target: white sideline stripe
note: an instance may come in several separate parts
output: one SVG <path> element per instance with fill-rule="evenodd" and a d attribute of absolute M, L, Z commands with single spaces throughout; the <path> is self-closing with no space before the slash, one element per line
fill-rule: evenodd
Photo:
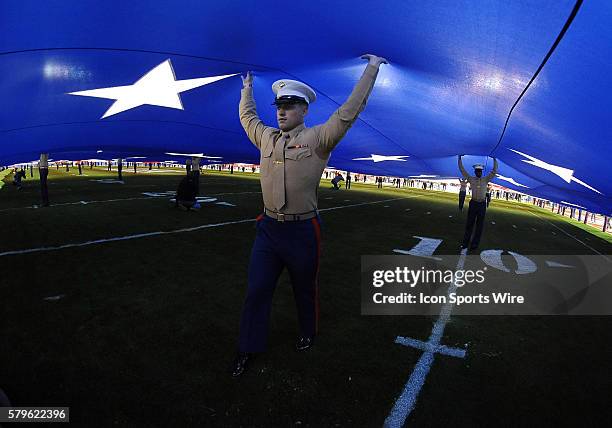
<path fill-rule="evenodd" d="M 418 396 L 425 381 L 425 379 L 431 368 L 435 354 L 431 349 L 438 347 L 447 322 L 449 321 L 453 305 L 447 299 L 433 328 L 427 343 L 431 348 L 425 351 L 421 356 L 416 365 L 401 394 L 384 423 L 384 427 L 395 428 L 401 428 L 409 415 L 414 408 Z M 465 262 L 467 250 L 462 251 L 455 270 L 463 269 Z M 456 291 L 457 287 L 456 281 L 452 282 L 447 291 L 447 296 Z"/>
<path fill-rule="evenodd" d="M 151 197 L 139 197 L 137 198 L 128 198 L 118 199 L 102 200 L 84 201 L 70 202 L 64 203 L 50 204 L 49 207 L 61 206 L 74 205 L 85 205 L 95 203 L 115 202 L 122 201 L 134 200 L 155 199 Z M 21 207 L 8 208 L 0 210 L 0 212 L 16 210 L 25 209 L 35 209 L 42 208 L 38 205 L 35 206 Z"/>
<path fill-rule="evenodd" d="M 0 257 L 4 256 L 25 254 L 48 251 L 54 251 L 63 249 L 87 246 L 112 242 L 123 241 L 144 238 L 154 236 L 166 235 L 193 231 L 210 228 L 236 224 L 254 222 L 254 218 L 218 223 L 208 224 L 187 228 L 165 231 L 160 231 L 136 234 L 110 238 L 105 238 L 78 243 L 66 244 L 57 246 L 41 247 L 19 250 L 4 251 L 0 253 Z M 319 212 L 359 206 L 376 204 L 405 198 L 396 198 L 387 200 L 333 207 L 319 210 Z"/>
<path fill-rule="evenodd" d="M 601 256 L 609 262 L 612 262 L 612 260 L 605 255 L 599 252 L 590 246 L 574 236 L 570 234 L 564 230 L 548 220 L 542 217 L 536 213 L 530 210 L 527 211 L 542 220 L 548 223 L 565 234 L 566 235 L 572 238 L 583 245 L 597 254 Z"/>
<path fill-rule="evenodd" d="M 123 201 L 142 200 L 159 199 L 163 199 L 163 197 L 158 197 L 149 196 L 145 197 L 126 198 L 103 200 L 83 201 L 60 203 L 54 204 L 50 204 L 49 207 L 63 206 L 74 205 L 86 205 L 94 203 L 119 202 Z M 37 209 L 41 208 L 38 204 L 37 206 L 17 207 L 1 209 L 0 212 L 24 209 Z M 249 194 L 261 194 L 261 192 L 237 192 L 233 193 L 225 193 L 211 194 L 210 196 L 232 195 Z M 168 197 L 173 195 L 168 194 Z"/>
<path fill-rule="evenodd" d="M 193 227 L 167 231 L 161 231 L 137 234 L 111 238 L 107 238 L 71 244 L 66 244 L 58 246 L 32 248 L 30 249 L 9 251 L 0 253 L 0 257 L 10 255 L 25 254 L 37 252 L 61 250 L 62 249 L 86 246 L 110 242 L 122 241 L 169 234 L 188 232 L 208 228 L 221 226 L 255 221 L 255 219 L 247 219 L 243 220 L 240 220 L 228 222 L 202 225 Z"/>
<path fill-rule="evenodd" d="M 353 207 L 359 206 L 376 204 L 394 201 L 420 197 L 422 195 L 414 195 L 416 196 L 411 196 L 399 198 L 388 199 L 379 201 L 371 202 L 360 203 L 347 205 L 333 207 L 321 209 L 317 210 L 320 212 L 323 212 L 338 209 Z"/>

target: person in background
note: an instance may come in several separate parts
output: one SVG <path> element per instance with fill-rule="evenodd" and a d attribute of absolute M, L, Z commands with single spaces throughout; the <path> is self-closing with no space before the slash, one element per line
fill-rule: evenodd
<path fill-rule="evenodd" d="M 190 174 L 184 177 L 180 182 L 176 193 L 175 206 L 182 209 L 186 211 L 191 210 L 199 210 L 201 206 L 197 201 L 196 196 L 197 190 L 195 181 L 193 176 Z"/>
<path fill-rule="evenodd" d="M 332 188 L 332 189 L 337 190 L 341 189 L 340 188 L 339 185 L 340 181 L 344 181 L 344 179 L 340 173 L 339 173 L 331 180 Z"/>
<path fill-rule="evenodd" d="M 17 170 L 14 174 L 13 180 L 13 184 L 17 187 L 18 191 L 22 189 L 22 179 L 26 179 L 26 174 L 24 170 Z"/>
<path fill-rule="evenodd" d="M 460 182 L 459 201 L 459 210 L 462 211 L 463 209 L 466 196 L 467 188 L 468 181 L 465 179 L 460 179 L 459 182 Z"/>
<path fill-rule="evenodd" d="M 462 155 L 458 155 L 458 166 L 465 180 L 469 182 L 472 195 L 469 205 L 468 214 L 463 242 L 462 241 L 461 249 L 469 248 L 471 250 L 477 249 L 480 241 L 483 229 L 486 210 L 486 196 L 488 183 L 495 177 L 498 169 L 498 160 L 494 158 L 494 164 L 493 168 L 489 174 L 483 177 L 483 171 L 484 167 L 481 163 L 473 165 L 475 176 L 469 175 L 465 169 L 462 162 Z M 475 233 L 472 239 L 472 232 Z"/>

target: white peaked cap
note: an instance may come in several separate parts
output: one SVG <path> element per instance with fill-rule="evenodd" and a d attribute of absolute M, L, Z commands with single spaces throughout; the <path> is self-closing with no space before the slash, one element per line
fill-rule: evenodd
<path fill-rule="evenodd" d="M 282 97 L 289 102 L 296 97 L 303 99 L 308 105 L 316 100 L 316 94 L 312 88 L 301 82 L 293 80 L 283 79 L 273 83 L 272 90 L 276 96 L 276 100 L 278 100 Z"/>

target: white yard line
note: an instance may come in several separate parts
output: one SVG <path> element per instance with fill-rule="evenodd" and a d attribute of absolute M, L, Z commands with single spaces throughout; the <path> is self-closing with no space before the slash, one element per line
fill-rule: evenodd
<path fill-rule="evenodd" d="M 445 347 L 439 344 L 446 325 L 449 320 L 453 305 L 448 301 L 442 308 L 438 318 L 433 327 L 428 341 L 422 345 L 417 346 L 425 351 L 421 356 L 416 365 L 401 394 L 384 423 L 384 427 L 401 428 L 410 414 L 414 407 L 419 394 L 432 365 L 436 353 L 441 353 L 458 357 L 463 358 L 465 353 L 458 349 Z M 463 269 L 465 262 L 467 250 L 465 248 L 461 253 L 455 270 Z M 414 340 L 398 337 L 396 343 L 412 346 L 416 343 Z M 447 296 L 457 291 L 457 285 L 454 280 L 450 285 L 447 291 Z"/>
<path fill-rule="evenodd" d="M 124 241 L 149 237 L 174 234 L 230 225 L 243 223 L 254 222 L 253 217 L 248 219 L 238 220 L 219 223 L 215 223 L 167 231 L 157 231 L 109 238 L 105 238 L 78 243 L 72 243 L 55 246 L 39 247 L 20 250 L 13 250 L 0 252 L 0 257 L 4 256 L 26 254 L 38 252 L 53 251 L 69 248 L 81 247 L 106 243 L 111 242 Z M 329 211 L 360 206 L 377 204 L 387 202 L 408 199 L 405 197 L 355 204 L 332 207 L 319 210 L 319 212 Z"/>
<path fill-rule="evenodd" d="M 54 204 L 50 204 L 49 207 L 63 206 L 74 205 L 86 205 L 96 203 L 100 203 L 117 202 L 139 200 L 159 199 L 163 199 L 163 197 L 154 197 L 149 196 L 145 197 L 123 198 L 115 199 L 101 200 L 83 201 L 60 203 Z M 25 209 L 39 209 L 41 208 L 38 204 L 37 206 L 17 207 L 1 209 L 0 212 L 11 211 Z M 225 193 L 211 194 L 208 196 L 236 195 L 249 194 L 261 194 L 261 192 L 237 192 L 233 193 Z M 169 197 L 174 195 L 166 195 Z"/>
<path fill-rule="evenodd" d="M 551 222 L 545 218 L 530 210 L 528 212 L 542 220 L 548 223 L 566 235 L 572 238 L 587 248 L 606 259 L 608 262 L 612 262 L 610 258 L 596 250 L 576 237 L 570 234 L 558 226 Z"/>

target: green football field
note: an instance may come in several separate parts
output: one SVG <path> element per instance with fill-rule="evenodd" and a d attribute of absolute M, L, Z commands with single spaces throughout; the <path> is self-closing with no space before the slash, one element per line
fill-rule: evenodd
<path fill-rule="evenodd" d="M 203 172 L 199 194 L 209 197 L 198 212 L 177 211 L 168 201 L 184 170 L 124 170 L 124 184 L 108 182 L 117 175 L 102 168 L 64 171 L 51 168 L 49 180 L 51 207 L 39 208 L 39 182 L 28 174 L 22 191 L 7 183 L 0 191 L 0 290 L 2 314 L 0 326 L 0 385 L 15 406 L 69 406 L 74 426 L 313 426 L 382 426 L 424 352 L 394 343 L 397 335 L 427 341 L 436 316 L 361 316 L 361 255 L 392 255 L 395 249 L 411 249 L 424 237 L 442 239 L 434 254 L 458 254 L 466 213 L 457 211 L 456 195 L 410 189 L 378 189 L 369 185 L 354 185 L 352 190 L 333 191 L 325 180 L 319 190 L 323 240 L 320 274 L 321 330 L 314 347 L 303 354 L 293 350 L 297 329 L 296 311 L 288 276 L 284 273 L 275 291 L 268 351 L 256 358 L 242 377 L 233 379 L 228 370 L 235 354 L 240 313 L 246 289 L 247 266 L 262 203 L 258 175 Z M 610 425 L 612 418 L 611 395 L 612 317 L 575 316 L 451 316 L 440 343 L 466 350 L 465 359 L 436 354 L 406 425 L 410 426 L 494 426 Z M 488 211 L 480 249 L 502 249 L 526 255 L 587 254 L 612 259 L 611 236 L 572 223 L 531 205 L 493 201 Z"/>

